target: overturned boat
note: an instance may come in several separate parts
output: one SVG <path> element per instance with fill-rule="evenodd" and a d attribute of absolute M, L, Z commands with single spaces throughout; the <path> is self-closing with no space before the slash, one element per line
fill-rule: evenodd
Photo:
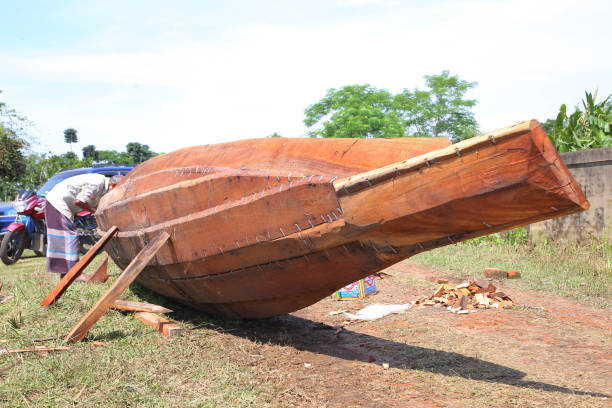
<path fill-rule="evenodd" d="M 538 122 L 534 119 L 451 145 L 446 138 L 354 139 L 301 139 L 269 138 L 187 148 L 156 157 L 136 167 L 119 185 L 102 199 L 96 215 L 102 233 L 115 224 L 120 229 L 105 248 L 117 265 L 124 269 L 142 248 L 161 231 L 169 232 L 170 238 L 136 280 L 145 287 L 196 309 L 231 317 L 265 317 L 291 312 L 315 303 L 341 287 L 423 251 L 589 208 L 588 202 Z"/>

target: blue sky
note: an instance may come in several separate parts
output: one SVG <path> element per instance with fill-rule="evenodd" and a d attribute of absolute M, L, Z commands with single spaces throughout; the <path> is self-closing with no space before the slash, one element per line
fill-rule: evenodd
<path fill-rule="evenodd" d="M 0 91 L 0 99 L 35 122 L 30 133 L 38 139 L 37 151 L 65 152 L 69 148 L 63 141 L 63 130 L 71 126 L 78 130 L 79 142 L 75 150 L 92 143 L 99 149 L 123 150 L 128 141 L 146 143 L 155 151 L 170 151 L 187 146 L 265 136 L 275 132 L 288 137 L 304 136 L 306 129 L 302 123 L 304 108 L 320 99 L 328 88 L 367 83 L 394 92 L 424 86 L 423 76 L 448 70 L 466 80 L 480 83 L 469 95 L 479 101 L 474 113 L 484 132 L 530 118 L 543 120 L 555 116 L 561 103 L 577 105 L 586 90 L 599 89 L 600 97 L 612 93 L 612 54 L 610 50 L 612 2 L 593 0 L 405 1 L 383 0 L 275 1 L 103 1 L 31 1 L 23 2 L 0 0 Z"/>

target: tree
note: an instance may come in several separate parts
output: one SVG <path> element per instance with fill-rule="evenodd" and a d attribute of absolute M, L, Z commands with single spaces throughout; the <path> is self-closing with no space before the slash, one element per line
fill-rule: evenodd
<path fill-rule="evenodd" d="M 15 110 L 8 108 L 5 103 L 0 102 L 0 197 L 5 199 L 12 195 L 18 184 L 19 178 L 25 170 L 26 164 L 24 152 L 29 146 L 25 138 L 27 134 L 25 130 L 29 123 L 25 117 L 19 115 Z"/>
<path fill-rule="evenodd" d="M 328 90 L 324 98 L 318 102 L 306 108 L 304 122 L 307 127 L 312 127 L 317 124 L 321 125 L 319 129 L 307 131 L 310 137 L 350 137 L 354 138 L 375 137 L 396 137 L 404 135 L 404 129 L 400 119 L 394 111 L 392 95 L 387 90 L 380 90 L 368 84 L 345 86 L 338 90 L 332 88 Z"/>
<path fill-rule="evenodd" d="M 597 91 L 593 94 L 585 92 L 585 97 L 582 101 L 583 112 L 577 105 L 574 112 L 568 116 L 566 105 L 562 103 L 559 113 L 554 121 L 548 120 L 543 123 L 549 127 L 552 123 L 552 131 L 547 129 L 550 138 L 556 148 L 561 152 L 568 152 L 586 149 L 612 146 L 612 94 L 601 102 L 596 103 Z"/>
<path fill-rule="evenodd" d="M 95 161 L 99 160 L 98 159 L 98 153 L 94 145 L 88 145 L 82 148 L 83 156 L 85 158 L 91 158 Z"/>
<path fill-rule="evenodd" d="M 478 84 L 462 80 L 457 76 L 451 76 L 448 71 L 443 71 L 440 75 L 424 76 L 428 89 L 411 91 L 405 88 L 402 93 L 394 95 L 383 89 L 378 89 L 368 84 L 345 86 L 339 90 L 329 89 L 322 100 L 306 108 L 304 122 L 307 127 L 319 126 L 307 133 L 312 137 L 391 137 L 414 136 L 446 136 L 456 141 L 475 136 L 478 132 L 478 125 L 471 110 L 477 101 L 463 98 L 466 92 Z"/>
<path fill-rule="evenodd" d="M 265 137 L 267 138 L 278 138 L 282 137 L 279 133 L 275 132 L 267 136 Z"/>
<path fill-rule="evenodd" d="M 476 100 L 470 99 L 463 99 L 466 92 L 478 84 L 474 82 L 469 82 L 462 80 L 457 76 L 451 76 L 447 70 L 438 75 L 425 76 L 427 86 L 430 90 L 422 91 L 417 89 L 413 91 L 405 90 L 395 97 L 394 105 L 404 122 L 408 135 L 444 136 L 449 138 L 454 142 L 466 139 L 477 135 L 480 130 L 471 110 L 476 104 Z"/>
<path fill-rule="evenodd" d="M 22 150 L 25 146 L 25 142 L 18 138 L 16 136 L 11 130 L 7 129 L 0 125 L 0 177 L 5 181 L 16 181 L 25 169 L 25 158 Z"/>
<path fill-rule="evenodd" d="M 74 128 L 69 128 L 64 130 L 64 141 L 70 145 L 71 153 L 72 151 L 72 143 L 77 143 L 78 141 L 77 132 Z"/>
<path fill-rule="evenodd" d="M 118 152 L 114 150 L 101 150 L 97 152 L 98 157 L 97 161 L 107 164 L 134 164 L 134 159 L 125 152 Z"/>
<path fill-rule="evenodd" d="M 128 156 L 132 157 L 135 164 L 141 163 L 151 158 L 157 154 L 149 150 L 149 146 L 145 145 L 135 142 L 131 142 L 126 145 L 126 149 Z"/>

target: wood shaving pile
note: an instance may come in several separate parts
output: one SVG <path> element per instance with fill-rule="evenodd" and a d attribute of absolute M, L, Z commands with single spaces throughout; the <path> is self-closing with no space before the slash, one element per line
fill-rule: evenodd
<path fill-rule="evenodd" d="M 483 308 L 511 308 L 514 304 L 511 298 L 503 292 L 499 292 L 495 286 L 488 280 L 474 280 L 476 281 L 467 282 L 454 286 L 444 283 L 431 295 L 419 298 L 414 303 L 419 306 L 446 306 L 448 310 L 453 313 L 464 314 L 476 312 L 476 309 Z"/>

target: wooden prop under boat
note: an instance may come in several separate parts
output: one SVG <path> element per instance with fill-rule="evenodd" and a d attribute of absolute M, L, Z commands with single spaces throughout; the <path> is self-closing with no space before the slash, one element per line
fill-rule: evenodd
<path fill-rule="evenodd" d="M 137 279 L 141 285 L 199 310 L 232 317 L 265 317 L 292 312 L 316 302 L 339 288 L 418 253 L 475 237 L 587 209 L 588 202 L 539 124 L 534 119 L 451 145 L 445 138 L 353 139 L 299 139 L 269 138 L 187 148 L 156 157 L 136 167 L 122 182 L 102 199 L 96 217 L 102 232 L 117 224 L 119 231 L 107 245 L 108 254 L 123 269 L 159 231 L 167 231 L 171 237 Z"/>

